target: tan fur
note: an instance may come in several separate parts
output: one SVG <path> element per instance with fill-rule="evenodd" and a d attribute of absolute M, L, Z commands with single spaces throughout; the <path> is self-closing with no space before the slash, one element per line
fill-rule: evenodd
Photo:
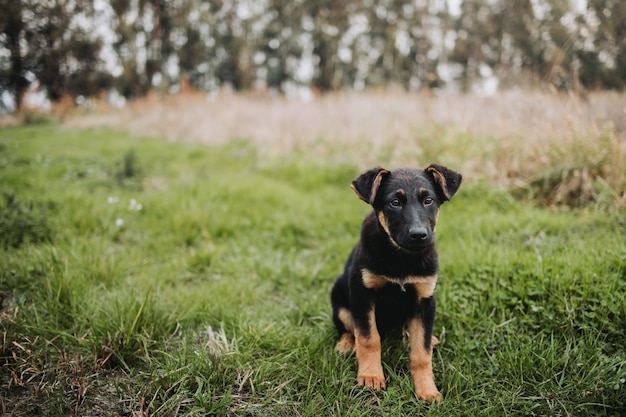
<path fill-rule="evenodd" d="M 401 280 L 394 278 L 376 274 L 364 268 L 361 272 L 364 285 L 367 288 L 374 289 L 378 289 L 389 283 L 393 283 L 402 286 L 413 285 L 417 290 L 418 298 L 428 298 L 433 295 L 438 279 L 438 275 L 426 276 L 410 276 Z"/>
<path fill-rule="evenodd" d="M 386 388 L 386 385 L 381 360 L 381 353 L 380 336 L 376 325 L 374 308 L 368 316 L 370 330 L 369 335 L 363 335 L 357 326 L 355 329 L 355 336 L 356 354 L 358 362 L 358 385 L 362 386 L 371 387 L 377 390 Z"/>
<path fill-rule="evenodd" d="M 434 180 L 439 184 L 443 193 L 445 197 L 449 200 L 451 197 L 448 190 L 446 180 L 443 174 L 436 169 L 432 167 L 430 167 L 426 169 L 433 174 L 433 176 Z"/>
<path fill-rule="evenodd" d="M 370 200 L 368 203 L 373 205 L 378 189 L 379 188 L 382 181 L 383 174 L 384 175 L 390 172 L 386 170 L 381 170 L 376 176 L 373 183 L 372 188 Z"/>
<path fill-rule="evenodd" d="M 365 268 L 361 270 L 361 275 L 363 283 L 366 288 L 373 289 L 378 289 L 384 286 L 388 281 L 383 276 L 375 274 Z"/>
<path fill-rule="evenodd" d="M 418 298 L 429 298 L 433 296 L 438 279 L 437 274 L 430 277 L 417 277 L 423 279 L 414 283 L 417 290 Z"/>
<path fill-rule="evenodd" d="M 375 200 L 376 195 L 382 181 L 383 175 L 388 174 L 389 170 L 382 169 L 375 177 L 372 185 L 371 194 L 369 201 L 361 195 L 354 185 L 349 185 L 356 194 L 358 198 L 365 202 L 369 204 L 373 204 Z"/>
<path fill-rule="evenodd" d="M 443 399 L 435 384 L 432 368 L 432 353 L 433 343 L 431 343 L 430 349 L 426 350 L 424 346 L 424 327 L 419 319 L 411 319 L 408 324 L 410 351 L 410 370 L 413 380 L 415 393 L 418 398 L 423 400 L 439 402 Z M 439 342 L 435 337 L 431 342 Z"/>
<path fill-rule="evenodd" d="M 384 213 L 381 211 L 377 213 L 377 217 L 381 226 L 382 226 L 391 244 L 395 247 L 399 249 L 404 250 L 391 236 L 391 234 Z"/>
<path fill-rule="evenodd" d="M 342 322 L 344 326 L 350 333 L 354 333 L 354 325 L 353 318 L 351 313 L 348 309 L 344 308 L 340 308 L 338 313 L 338 317 L 341 322 Z"/>
<path fill-rule="evenodd" d="M 342 334 L 339 340 L 336 345 L 335 349 L 341 353 L 347 353 L 352 352 L 355 350 L 354 325 L 352 314 L 349 310 L 345 308 L 341 308 L 338 313 L 338 317 L 348 331 L 348 332 Z"/>
<path fill-rule="evenodd" d="M 377 215 L 379 222 L 388 236 L 390 236 L 390 231 L 385 217 L 383 212 L 381 211 L 377 213 Z M 396 245 L 394 241 L 392 239 L 392 242 Z"/>
<path fill-rule="evenodd" d="M 350 353 L 355 351 L 355 339 L 353 334 L 347 332 L 342 334 L 339 340 L 336 345 L 335 349 L 340 353 Z"/>

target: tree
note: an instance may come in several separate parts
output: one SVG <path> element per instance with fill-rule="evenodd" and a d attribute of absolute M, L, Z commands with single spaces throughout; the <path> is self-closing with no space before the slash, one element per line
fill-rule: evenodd
<path fill-rule="evenodd" d="M 497 73 L 508 82 L 512 84 L 519 83 L 521 77 L 528 75 L 534 76 L 538 73 L 542 72 L 545 65 L 542 47 L 543 42 L 538 42 L 540 35 L 535 14 L 531 0 L 520 0 L 512 2 L 500 2 L 500 6 L 494 14 L 493 18 L 497 27 L 494 34 L 499 40 L 497 47 L 495 60 Z"/>
<path fill-rule="evenodd" d="M 34 0 L 0 0 L 0 5 L 6 12 L 0 21 L 3 35 L 1 47 L 9 50 L 9 65 L 2 65 L 2 71 L 7 74 L 4 87 L 13 92 L 17 109 L 21 107 L 23 94 L 28 85 L 27 74 L 32 74 L 46 91 L 51 101 L 59 100 L 64 94 L 73 90 L 71 86 L 78 87 L 73 91 L 93 91 L 93 87 L 98 81 L 97 67 L 100 41 L 92 35 L 88 29 L 82 26 L 79 22 L 88 22 L 93 15 L 93 6 L 91 0 L 80 0 L 68 1 L 60 0 L 45 2 Z"/>
<path fill-rule="evenodd" d="M 8 62 L 0 61 L 0 87 L 1 89 L 10 91 L 13 95 L 17 111 L 21 109 L 23 96 L 29 83 L 25 76 L 27 68 L 23 58 L 20 43 L 24 32 L 23 9 L 22 0 L 0 0 L 0 7 L 4 12 L 0 16 L 0 32 L 3 36 L 0 37 L 0 46 L 8 50 L 9 54 Z"/>
<path fill-rule="evenodd" d="M 301 3 L 290 0 L 270 0 L 266 13 L 270 16 L 269 21 L 263 30 L 259 47 L 263 54 L 264 62 L 267 67 L 267 86 L 281 91 L 286 83 L 296 81 L 296 75 L 292 63 L 300 61 L 303 52 L 301 23 L 303 16 L 303 7 Z"/>
<path fill-rule="evenodd" d="M 211 14 L 211 5 L 207 2 L 203 2 L 198 6 L 195 1 L 187 1 L 188 5 L 181 13 L 186 21 L 182 27 L 177 27 L 174 32 L 178 38 L 175 42 L 177 46 L 177 53 L 181 78 L 189 81 L 190 86 L 199 89 L 209 89 L 211 85 L 212 79 L 210 72 L 209 60 L 211 39 L 210 36 L 210 27 L 209 23 Z"/>
<path fill-rule="evenodd" d="M 350 0 L 319 0 L 309 4 L 305 15 L 312 23 L 311 35 L 313 46 L 313 55 L 316 60 L 316 69 L 312 83 L 314 87 L 321 91 L 328 91 L 340 88 L 341 77 L 338 53 L 341 35 L 348 27 L 349 6 Z"/>
<path fill-rule="evenodd" d="M 451 62 L 459 64 L 462 70 L 460 79 L 461 87 L 464 92 L 469 91 L 473 80 L 479 78 L 481 66 L 486 65 L 493 46 L 494 35 L 497 34 L 497 29 L 494 25 L 493 10 L 485 0 L 463 0 L 461 4 L 461 12 L 455 29 L 456 35 L 455 46 L 449 57 Z"/>
<path fill-rule="evenodd" d="M 147 64 L 147 55 L 139 53 L 142 48 L 145 52 L 147 37 L 143 18 L 145 0 L 136 3 L 120 0 L 109 0 L 116 18 L 113 22 L 113 30 L 118 37 L 113 43 L 113 48 L 116 53 L 122 68 L 122 73 L 117 77 L 116 86 L 125 97 L 136 97 L 145 95 L 150 89 L 151 78 L 147 74 L 146 68 Z"/>
<path fill-rule="evenodd" d="M 588 0 L 589 20 L 598 24 L 588 23 L 595 34 L 593 41 L 595 52 L 598 58 L 592 57 L 588 50 L 586 54 L 580 54 L 584 64 L 582 71 L 585 75 L 587 81 L 595 81 L 593 75 L 593 68 L 600 62 L 603 68 L 602 75 L 602 87 L 623 89 L 626 85 L 626 3 L 622 0 Z"/>
<path fill-rule="evenodd" d="M 29 79 L 36 78 L 54 101 L 64 95 L 92 94 L 112 84 L 126 97 L 142 96 L 154 88 L 165 90 L 185 79 L 198 89 L 214 89 L 228 84 L 238 91 L 263 86 L 284 91 L 286 86 L 305 84 L 322 92 L 345 88 L 361 88 L 392 83 L 410 89 L 439 87 L 438 74 L 442 68 L 459 75 L 456 80 L 466 92 L 488 72 L 495 74 L 504 85 L 517 85 L 526 81 L 549 83 L 561 89 L 626 87 L 626 2 L 619 0 L 588 0 L 584 11 L 572 0 L 460 0 L 456 2 L 437 0 L 264 0 L 99 0 L 113 15 L 107 17 L 115 38 L 111 46 L 115 53 L 120 74 L 105 74 L 98 55 L 104 43 L 93 32 L 94 0 L 0 0 L 0 89 L 11 91 L 19 107 Z M 460 10 L 449 11 L 457 3 Z"/>

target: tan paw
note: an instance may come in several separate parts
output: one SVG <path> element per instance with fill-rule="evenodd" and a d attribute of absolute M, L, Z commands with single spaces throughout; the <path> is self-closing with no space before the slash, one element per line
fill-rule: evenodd
<path fill-rule="evenodd" d="M 439 339 L 437 337 L 433 336 L 432 335 L 431 342 L 431 347 L 433 348 L 437 347 L 440 343 Z"/>
<path fill-rule="evenodd" d="M 439 402 L 443 401 L 443 396 L 439 391 L 435 389 L 434 391 L 423 392 L 419 393 L 415 392 L 418 399 L 430 402 L 441 403 Z"/>
<path fill-rule="evenodd" d="M 349 333 L 345 333 L 341 335 L 341 336 L 335 347 L 336 351 L 343 353 L 350 353 L 355 351 L 355 340 L 353 335 Z"/>
<path fill-rule="evenodd" d="M 378 391 L 378 390 L 385 389 L 386 385 L 385 380 L 383 375 L 358 375 L 358 385 L 360 386 L 371 387 Z"/>

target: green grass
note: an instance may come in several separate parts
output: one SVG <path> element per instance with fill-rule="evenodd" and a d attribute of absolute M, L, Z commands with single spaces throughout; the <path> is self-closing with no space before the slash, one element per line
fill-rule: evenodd
<path fill-rule="evenodd" d="M 261 157 L 253 145 L 241 140 L 217 148 L 130 137 L 109 131 L 66 130 L 53 124 L 0 130 L 0 191 L 6 195 L 1 214 L 0 296 L 2 341 L 0 377 L 0 407 L 6 415 L 222 415 L 343 416 L 412 415 L 449 416 L 555 415 L 560 416 L 626 414 L 626 214 L 583 208 L 570 211 L 538 208 L 478 182 L 465 184 L 453 201 L 442 207 L 438 232 L 441 272 L 435 333 L 442 341 L 434 357 L 435 379 L 446 400 L 437 406 L 417 401 L 412 392 L 406 340 L 385 341 L 382 354 L 389 388 L 380 394 L 356 387 L 356 358 L 334 353 L 336 337 L 330 318 L 329 291 L 359 233 L 360 222 L 368 209 L 347 186 L 358 173 L 354 166 L 335 166 L 294 153 L 278 158 Z"/>

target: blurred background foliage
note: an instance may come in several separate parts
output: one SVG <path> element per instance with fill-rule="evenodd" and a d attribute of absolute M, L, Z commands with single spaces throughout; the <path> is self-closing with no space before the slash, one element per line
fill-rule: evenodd
<path fill-rule="evenodd" d="M 310 93 L 388 85 L 400 86 L 407 90 L 448 89 L 467 93 L 485 87 L 485 81 L 502 88 L 513 86 L 538 86 L 582 94 L 591 90 L 624 88 L 626 81 L 626 3 L 620 0 L 319 0 L 311 1 L 295 0 L 71 0 L 0 0 L 0 92 L 19 110 L 25 91 L 35 82 L 53 102 L 68 97 L 104 95 L 113 91 L 127 98 L 142 97 L 152 90 L 174 92 L 189 88 L 212 92 L 226 86 L 236 90 L 269 90 L 287 94 Z"/>

